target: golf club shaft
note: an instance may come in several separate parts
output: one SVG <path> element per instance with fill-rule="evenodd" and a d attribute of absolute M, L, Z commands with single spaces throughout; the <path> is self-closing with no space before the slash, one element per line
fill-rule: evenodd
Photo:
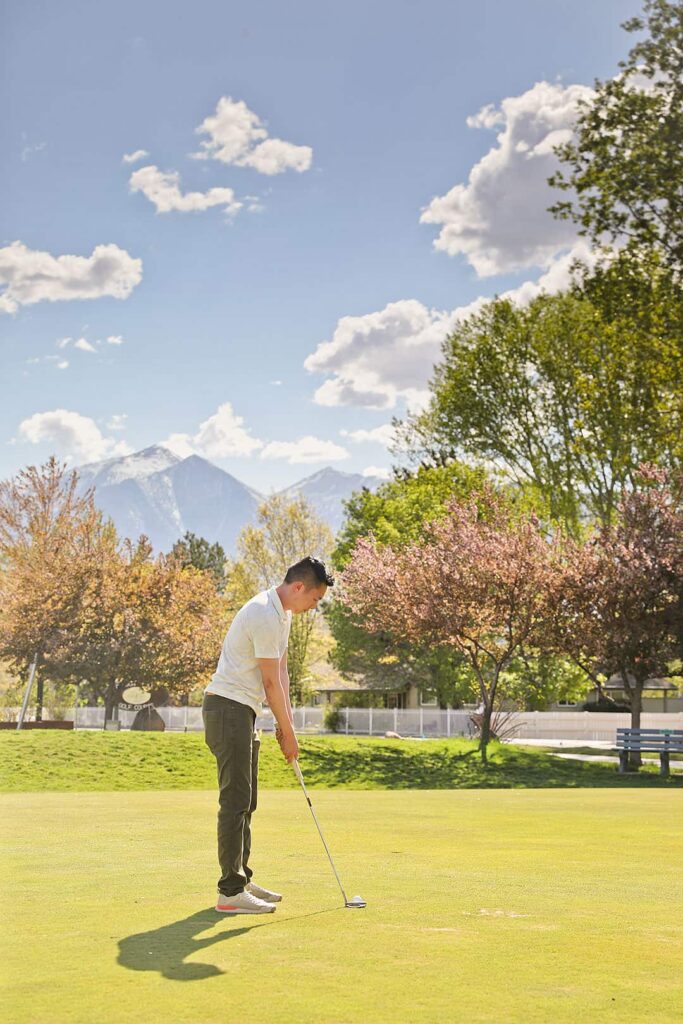
<path fill-rule="evenodd" d="M 300 783 L 309 806 L 322 841 L 333 869 L 336 878 L 343 896 L 345 905 L 348 901 L 343 887 L 324 837 L 314 810 L 306 789 L 302 773 L 297 759 L 292 762 L 296 774 Z"/>

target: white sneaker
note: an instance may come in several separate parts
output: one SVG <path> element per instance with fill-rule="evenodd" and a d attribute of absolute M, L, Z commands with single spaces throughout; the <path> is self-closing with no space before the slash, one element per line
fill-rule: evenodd
<path fill-rule="evenodd" d="M 277 908 L 272 904 L 258 898 L 246 890 L 232 896 L 225 896 L 219 892 L 215 910 L 223 913 L 242 914 L 257 914 L 272 913 Z"/>
<path fill-rule="evenodd" d="M 271 903 L 276 903 L 282 901 L 282 895 L 259 886 L 252 882 L 249 882 L 246 887 L 246 890 L 259 899 Z"/>

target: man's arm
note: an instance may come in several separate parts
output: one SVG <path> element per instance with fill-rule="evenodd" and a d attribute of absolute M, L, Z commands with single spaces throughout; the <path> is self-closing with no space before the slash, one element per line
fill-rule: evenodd
<path fill-rule="evenodd" d="M 293 714 L 290 699 L 290 682 L 288 672 L 287 651 L 286 649 L 280 660 L 280 675 L 281 685 L 285 696 L 288 714 L 290 722 L 293 724 Z"/>
<path fill-rule="evenodd" d="M 284 755 L 289 762 L 298 757 L 299 751 L 291 717 L 291 707 L 289 703 L 289 696 L 282 684 L 280 674 L 280 659 L 274 658 L 256 658 L 260 670 L 268 704 L 275 718 L 282 735 L 280 743 Z"/>

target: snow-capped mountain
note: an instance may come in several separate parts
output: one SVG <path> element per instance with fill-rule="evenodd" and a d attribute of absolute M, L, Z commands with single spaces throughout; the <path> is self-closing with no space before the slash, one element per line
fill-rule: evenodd
<path fill-rule="evenodd" d="M 133 454 L 83 466 L 78 469 L 82 488 L 94 487 L 96 505 L 113 520 L 119 534 L 134 539 L 145 533 L 157 551 L 167 551 L 187 531 L 221 544 L 228 554 L 234 554 L 238 535 L 244 526 L 256 519 L 255 513 L 264 496 L 201 457 L 193 455 L 184 459 L 158 444 Z M 343 516 L 342 501 L 364 485 L 374 490 L 382 481 L 378 478 L 340 472 L 328 467 L 280 492 L 290 499 L 302 494 L 321 518 L 336 532 L 341 524 Z"/>
<path fill-rule="evenodd" d="M 101 487 L 115 485 L 125 480 L 133 480 L 146 478 L 155 473 L 167 470 L 183 460 L 169 449 L 159 445 L 155 445 L 127 456 L 111 458 L 100 462 L 84 465 L 78 469 L 80 480 L 88 486 Z"/>
<path fill-rule="evenodd" d="M 315 510 L 318 516 L 328 523 L 335 534 L 338 531 L 344 518 L 344 511 L 342 502 L 350 497 L 352 493 L 365 487 L 373 491 L 384 481 L 377 477 L 371 477 L 334 470 L 330 466 L 325 468 L 291 486 L 280 492 L 290 500 L 302 494 Z"/>

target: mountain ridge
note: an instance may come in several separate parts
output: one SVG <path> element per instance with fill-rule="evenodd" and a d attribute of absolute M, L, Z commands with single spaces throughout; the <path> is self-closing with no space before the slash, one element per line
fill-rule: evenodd
<path fill-rule="evenodd" d="M 137 452 L 78 467 L 81 491 L 94 487 L 96 505 L 112 519 L 120 535 L 134 539 L 145 533 L 156 550 L 166 551 L 188 531 L 222 545 L 227 554 L 234 555 L 238 536 L 245 525 L 256 522 L 256 510 L 267 496 L 243 483 L 231 474 L 200 456 L 194 454 L 183 458 L 162 445 L 153 445 Z M 343 500 L 362 487 L 374 489 L 384 481 L 380 478 L 339 471 L 328 466 L 275 493 L 291 500 L 301 494 L 317 513 L 336 534 L 343 520 Z"/>

